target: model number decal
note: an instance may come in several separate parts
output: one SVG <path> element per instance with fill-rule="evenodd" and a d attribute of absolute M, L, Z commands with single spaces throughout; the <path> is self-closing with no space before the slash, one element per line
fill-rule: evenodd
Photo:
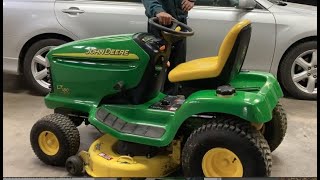
<path fill-rule="evenodd" d="M 57 90 L 63 93 L 64 94 L 69 94 L 70 93 L 70 89 L 68 88 L 63 87 L 63 85 L 57 85 Z"/>
<path fill-rule="evenodd" d="M 127 56 L 131 53 L 130 52 L 129 50 L 125 50 L 117 49 L 105 48 L 107 49 L 92 49 L 88 50 L 85 54 L 90 55 L 120 55 Z"/>

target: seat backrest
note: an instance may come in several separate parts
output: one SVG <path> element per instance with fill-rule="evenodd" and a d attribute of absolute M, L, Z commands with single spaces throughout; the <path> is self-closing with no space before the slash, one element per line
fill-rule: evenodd
<path fill-rule="evenodd" d="M 243 64 L 246 55 L 250 40 L 251 34 L 251 22 L 248 20 L 243 20 L 232 27 L 232 28 L 228 33 L 224 39 L 220 47 L 218 55 L 219 59 L 217 63 L 218 63 L 218 70 L 220 72 L 218 77 L 222 84 L 228 83 L 233 79 L 235 75 L 239 73 Z"/>

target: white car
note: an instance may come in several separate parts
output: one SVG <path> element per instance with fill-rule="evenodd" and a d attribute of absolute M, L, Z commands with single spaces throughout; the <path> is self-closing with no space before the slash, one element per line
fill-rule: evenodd
<path fill-rule="evenodd" d="M 252 37 L 243 69 L 267 71 L 273 73 L 279 80 L 283 88 L 293 96 L 302 99 L 316 99 L 317 95 L 317 11 L 315 6 L 311 6 L 272 0 L 197 0 L 195 6 L 189 13 L 188 23 L 195 31 L 195 35 L 187 40 L 187 60 L 216 54 L 219 46 L 229 29 L 237 22 L 243 19 L 248 19 L 252 21 Z M 70 41 L 99 36 L 127 33 L 144 32 L 147 28 L 147 19 L 145 15 L 145 9 L 140 0 L 92 0 L 4 0 L 4 27 L 3 38 L 4 52 L 3 63 L 4 71 L 24 75 L 27 81 L 34 89 L 43 94 L 49 91 L 45 58 L 46 54 L 50 48 Z"/>

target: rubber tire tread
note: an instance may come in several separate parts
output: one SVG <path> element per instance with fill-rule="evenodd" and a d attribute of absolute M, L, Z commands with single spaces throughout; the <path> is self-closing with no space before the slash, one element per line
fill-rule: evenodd
<path fill-rule="evenodd" d="M 220 142 L 226 141 L 234 139 L 241 139 L 241 143 L 238 144 L 242 149 L 245 144 L 250 144 L 250 146 L 245 149 L 250 149 L 252 153 L 247 154 L 256 158 L 255 165 L 251 165 L 254 167 L 244 168 L 244 177 L 257 177 L 270 176 L 272 164 L 271 153 L 269 146 L 267 142 L 260 132 L 255 129 L 247 122 L 243 120 L 236 117 L 228 117 L 226 118 L 219 118 L 208 123 L 203 125 L 192 133 L 188 139 L 182 151 L 182 165 L 184 176 L 189 177 L 202 177 L 204 176 L 201 165 L 202 158 L 207 151 L 215 146 L 211 143 L 218 137 Z M 223 140 L 222 140 L 220 136 L 217 136 L 216 132 L 220 132 L 229 137 Z M 252 171 L 253 168 L 257 171 Z"/>
<path fill-rule="evenodd" d="M 75 155 L 74 156 L 70 156 L 66 161 L 66 164 L 65 165 L 67 170 L 71 175 L 76 176 L 80 176 L 84 175 L 84 163 L 83 161 L 79 156 Z M 69 163 L 72 163 L 74 168 L 74 172 L 70 172 L 67 167 L 68 162 Z"/>
<path fill-rule="evenodd" d="M 273 152 L 282 142 L 285 136 L 287 129 L 287 120 L 286 113 L 281 104 L 279 102 L 274 109 L 273 112 L 273 116 L 272 120 L 266 123 L 265 124 L 265 130 L 264 134 L 263 134 L 269 145 L 271 152 Z"/>
<path fill-rule="evenodd" d="M 80 144 L 80 135 L 78 130 L 72 121 L 67 117 L 63 115 L 59 114 L 51 114 L 44 117 L 35 123 L 31 130 L 30 137 L 31 145 L 34 152 L 40 160 L 47 164 L 51 165 L 60 166 L 64 166 L 67 159 L 69 157 L 76 154 L 78 152 Z M 39 134 L 44 131 L 50 131 L 56 135 L 58 139 L 59 143 L 59 149 L 56 155 L 50 156 L 46 154 L 41 150 L 39 146 L 38 141 Z"/>
<path fill-rule="evenodd" d="M 54 113 L 61 114 L 68 117 L 75 125 L 76 127 L 80 126 L 83 122 L 84 120 L 82 118 L 69 116 L 69 113 L 73 113 L 71 112 L 73 111 L 65 109 L 61 108 L 58 108 L 54 110 Z"/>

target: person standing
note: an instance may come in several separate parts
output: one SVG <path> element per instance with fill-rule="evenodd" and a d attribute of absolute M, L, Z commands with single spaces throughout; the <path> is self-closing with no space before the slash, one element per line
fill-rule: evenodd
<path fill-rule="evenodd" d="M 148 18 L 157 17 L 161 25 L 167 26 L 172 23 L 172 18 L 174 18 L 182 23 L 187 24 L 187 19 L 188 13 L 194 6 L 195 0 L 141 0 L 146 10 L 145 14 Z M 178 65 L 186 61 L 186 40 L 185 38 L 173 44 L 173 48 L 169 59 L 170 63 L 170 67 L 169 67 L 167 72 L 169 72 Z M 178 85 L 174 84 L 169 81 L 168 76 L 164 85 L 164 93 L 174 95 L 178 92 Z M 148 22 L 148 32 L 160 38 L 160 31 L 152 26 Z"/>

